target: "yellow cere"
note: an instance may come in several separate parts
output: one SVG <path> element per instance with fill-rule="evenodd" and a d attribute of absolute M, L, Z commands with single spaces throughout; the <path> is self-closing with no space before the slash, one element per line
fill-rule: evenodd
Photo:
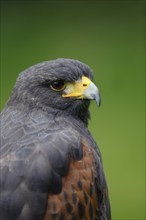
<path fill-rule="evenodd" d="M 66 97 L 73 97 L 84 98 L 84 94 L 83 94 L 84 92 L 90 84 L 91 82 L 92 81 L 88 78 L 84 76 L 81 79 L 73 83 L 68 83 L 67 82 L 66 87 L 64 91 L 66 93 L 61 96 Z"/>

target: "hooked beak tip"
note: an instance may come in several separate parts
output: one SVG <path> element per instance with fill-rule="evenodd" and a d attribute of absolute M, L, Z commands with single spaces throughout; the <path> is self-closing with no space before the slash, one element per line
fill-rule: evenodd
<path fill-rule="evenodd" d="M 95 98 L 97 106 L 100 107 L 101 103 L 101 101 L 100 94 L 98 93 Z"/>
<path fill-rule="evenodd" d="M 101 102 L 100 93 L 98 89 L 94 83 L 92 82 L 91 82 L 88 87 L 84 92 L 84 97 L 89 99 L 93 99 L 96 100 L 96 103 L 99 108 L 101 104 Z"/>

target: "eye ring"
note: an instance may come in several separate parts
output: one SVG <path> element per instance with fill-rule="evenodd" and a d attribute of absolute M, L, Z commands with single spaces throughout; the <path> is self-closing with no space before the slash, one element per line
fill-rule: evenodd
<path fill-rule="evenodd" d="M 63 80 L 57 80 L 50 83 L 50 88 L 55 91 L 60 91 L 64 90 L 66 85 L 65 84 Z"/>

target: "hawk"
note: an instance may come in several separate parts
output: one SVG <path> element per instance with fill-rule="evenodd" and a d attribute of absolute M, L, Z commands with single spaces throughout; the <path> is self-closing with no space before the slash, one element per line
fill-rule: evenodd
<path fill-rule="evenodd" d="M 90 115 L 88 110 L 91 99 L 95 99 L 98 106 L 100 105 L 100 97 L 99 90 L 92 81 L 93 75 L 90 67 L 79 61 L 71 59 L 60 58 L 55 60 L 42 62 L 27 69 L 20 74 L 17 80 L 11 95 L 7 103 L 0 116 L 1 127 L 0 166 L 0 212 L 1 220 L 102 220 L 110 220 L 111 218 L 107 184 L 105 179 L 100 152 L 87 127 Z"/>

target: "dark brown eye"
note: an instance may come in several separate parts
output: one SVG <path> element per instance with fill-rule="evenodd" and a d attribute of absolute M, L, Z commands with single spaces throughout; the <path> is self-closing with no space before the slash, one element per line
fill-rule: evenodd
<path fill-rule="evenodd" d="M 60 80 L 56 81 L 54 81 L 50 84 L 50 88 L 55 91 L 61 91 L 65 88 L 65 84 L 64 81 Z"/>

